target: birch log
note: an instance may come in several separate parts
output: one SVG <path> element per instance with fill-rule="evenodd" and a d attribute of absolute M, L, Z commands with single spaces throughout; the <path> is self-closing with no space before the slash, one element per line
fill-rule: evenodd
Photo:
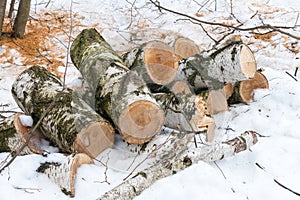
<path fill-rule="evenodd" d="M 30 140 L 28 144 L 21 152 L 19 151 L 23 144 L 27 141 L 29 137 L 28 133 L 30 132 L 30 127 L 23 125 L 20 119 L 20 116 L 25 115 L 22 113 L 15 113 L 15 114 L 8 117 L 2 121 L 0 123 L 0 152 L 6 152 L 15 153 L 19 155 L 24 155 L 34 153 L 42 154 L 44 152 L 41 148 L 42 139 L 44 138 L 42 134 L 38 131 L 31 133 L 32 135 Z"/>
<path fill-rule="evenodd" d="M 80 71 L 85 79 L 89 84 L 91 89 L 95 91 L 96 105 L 97 111 L 106 116 L 112 121 L 119 132 L 128 143 L 137 144 L 141 144 L 150 140 L 162 127 L 164 120 L 164 115 L 163 111 L 159 106 L 142 78 L 138 75 L 136 71 L 131 71 L 124 65 L 122 60 L 111 47 L 95 29 L 86 29 L 81 32 L 74 41 L 71 47 L 71 57 L 74 64 Z"/>
<path fill-rule="evenodd" d="M 226 90 L 225 88 L 224 88 L 227 92 L 232 91 L 232 93 L 228 99 L 229 104 L 242 103 L 249 103 L 254 97 L 254 90 L 259 88 L 264 89 L 269 88 L 268 81 L 265 76 L 261 73 L 257 71 L 254 76 L 254 77 L 248 80 L 238 82 L 233 85 L 233 84 L 228 85 Z"/>
<path fill-rule="evenodd" d="M 249 48 L 245 45 L 241 43 L 231 43 L 213 52 L 208 53 L 204 53 L 195 55 L 186 59 L 181 60 L 179 63 L 178 73 L 176 79 L 177 80 L 185 80 L 194 89 L 195 93 L 197 93 L 205 89 L 222 89 L 225 83 L 230 83 L 245 80 L 254 76 L 256 69 L 256 63 L 253 54 Z"/>
<path fill-rule="evenodd" d="M 37 170 L 36 169 L 37 172 L 45 174 L 53 183 L 57 184 L 66 195 L 69 195 L 73 197 L 75 196 L 75 185 L 77 170 L 81 165 L 86 164 L 93 164 L 93 161 L 88 155 L 81 153 L 77 154 L 73 154 L 66 157 L 66 160 L 59 162 L 49 162 L 41 163 Z"/>
<path fill-rule="evenodd" d="M 255 132 L 251 131 L 247 131 L 240 136 L 228 141 L 220 143 L 214 144 L 204 144 L 195 148 L 188 148 L 185 140 L 178 138 L 177 140 L 173 140 L 174 145 L 171 146 L 174 148 L 164 151 L 168 153 L 164 156 L 164 159 L 160 160 L 155 164 L 148 168 L 142 171 L 137 173 L 136 175 L 120 184 L 120 185 L 109 191 L 96 200 L 117 199 L 121 199 L 126 200 L 132 199 L 137 196 L 143 191 L 151 186 L 154 182 L 158 180 L 172 175 L 188 167 L 197 162 L 202 161 L 210 162 L 223 159 L 227 157 L 235 155 L 235 154 L 248 149 L 257 142 L 257 138 Z M 167 148 L 171 147 L 168 144 Z"/>
<path fill-rule="evenodd" d="M 178 65 L 177 60 L 172 48 L 168 45 L 162 42 L 158 41 L 151 41 L 144 44 L 130 51 L 123 55 L 123 59 L 125 64 L 132 70 L 137 71 L 137 73 L 141 75 L 145 81 L 149 86 L 154 85 L 166 85 L 170 83 L 176 77 Z"/>
<path fill-rule="evenodd" d="M 155 95 L 156 100 L 160 103 L 161 107 L 165 110 L 165 126 L 181 131 L 192 132 L 198 132 L 207 130 L 208 126 L 213 122 L 213 120 L 207 111 L 206 103 L 201 96 L 193 95 L 192 94 L 186 95 L 174 95 L 170 94 L 160 93 Z"/>
<path fill-rule="evenodd" d="M 60 80 L 53 74 L 49 72 L 44 68 L 39 66 L 34 66 L 22 72 L 13 84 L 12 91 L 13 96 L 20 108 L 26 113 L 31 115 L 35 123 L 40 119 L 42 115 L 47 109 L 51 103 L 55 102 L 55 104 L 45 116 L 43 119 L 40 127 L 44 135 L 52 142 L 59 147 L 61 151 L 70 153 L 75 152 L 82 152 L 86 153 L 92 157 L 96 157 L 103 150 L 113 145 L 114 137 L 114 131 L 109 122 L 108 122 L 93 110 L 81 99 L 74 95 L 70 89 L 64 89 Z"/>

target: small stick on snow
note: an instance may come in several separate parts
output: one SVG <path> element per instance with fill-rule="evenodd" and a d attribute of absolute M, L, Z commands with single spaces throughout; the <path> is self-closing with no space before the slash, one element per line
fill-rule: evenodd
<path fill-rule="evenodd" d="M 287 71 L 286 70 L 286 74 L 287 74 L 296 81 L 298 81 L 298 79 L 292 75 Z M 296 75 L 296 72 L 295 73 Z"/>

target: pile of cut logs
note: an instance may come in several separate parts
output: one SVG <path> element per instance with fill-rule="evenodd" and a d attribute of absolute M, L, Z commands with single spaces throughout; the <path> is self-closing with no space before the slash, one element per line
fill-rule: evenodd
<path fill-rule="evenodd" d="M 92 163 L 94 158 L 104 150 L 114 144 L 114 135 L 116 130 L 128 144 L 143 144 L 149 142 L 164 126 L 188 133 L 195 133 L 202 132 L 206 133 L 207 142 L 213 142 L 215 125 L 213 115 L 228 110 L 228 104 L 243 103 L 249 103 L 253 98 L 253 90 L 259 88 L 268 88 L 268 82 L 264 75 L 257 71 L 254 56 L 250 49 L 240 41 L 236 41 L 225 43 L 208 52 L 201 52 L 194 42 L 186 38 L 179 38 L 170 45 L 159 41 L 150 41 L 120 56 L 95 29 L 85 29 L 77 36 L 71 47 L 71 59 L 76 68 L 81 72 L 82 76 L 89 87 L 76 91 L 64 87 L 60 79 L 41 66 L 34 66 L 27 69 L 18 76 L 13 85 L 12 92 L 14 98 L 21 109 L 25 113 L 17 113 L 1 122 L 0 131 L 0 152 L 16 152 L 20 154 L 35 153 L 42 153 L 41 147 L 42 139 L 47 139 L 65 153 L 79 153 L 69 157 L 67 162 L 60 165 L 48 163 L 42 163 L 38 171 L 43 173 L 50 174 L 64 166 L 70 170 L 71 174 L 67 180 L 57 176 L 52 179 L 56 182 L 60 182 L 61 187 L 70 194 L 75 195 L 74 182 L 77 167 L 85 163 Z M 30 128 L 21 123 L 20 116 L 25 114 L 32 117 L 34 124 L 40 122 L 39 130 L 29 134 Z M 27 139 L 31 139 L 27 146 L 21 153 L 17 151 Z"/>

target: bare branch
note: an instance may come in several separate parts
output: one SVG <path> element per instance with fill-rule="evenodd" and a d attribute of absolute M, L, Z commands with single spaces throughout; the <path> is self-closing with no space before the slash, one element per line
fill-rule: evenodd
<path fill-rule="evenodd" d="M 265 24 L 253 27 L 247 27 L 243 28 L 243 27 L 239 25 L 237 26 L 215 22 L 211 22 L 199 19 L 196 18 L 187 14 L 172 10 L 168 8 L 161 6 L 159 2 L 158 1 L 154 2 L 153 0 L 148 0 L 160 10 L 158 11 L 162 11 L 163 10 L 177 15 L 185 17 L 196 22 L 213 26 L 217 26 L 224 27 L 232 29 L 236 31 L 252 31 L 261 29 L 266 30 L 272 30 L 288 36 L 295 39 L 300 40 L 300 36 L 298 36 L 282 30 L 283 29 L 292 29 L 296 27 L 294 26 L 274 26 L 269 24 Z"/>

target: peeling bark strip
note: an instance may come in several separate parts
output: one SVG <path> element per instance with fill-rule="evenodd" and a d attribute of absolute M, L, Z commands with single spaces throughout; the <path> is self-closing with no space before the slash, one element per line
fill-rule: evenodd
<path fill-rule="evenodd" d="M 67 195 L 71 195 L 73 198 L 75 195 L 75 183 L 77 170 L 81 165 L 86 164 L 93 164 L 93 160 L 87 155 L 82 153 L 78 154 L 69 155 L 64 162 L 49 162 L 41 163 L 37 170 L 36 169 L 37 172 L 46 174 L 51 181 L 60 186 L 61 190 Z"/>
<path fill-rule="evenodd" d="M 207 54 L 199 54 L 180 61 L 177 78 L 177 80 L 184 80 L 188 82 L 193 88 L 196 93 L 204 89 L 222 89 L 225 83 L 231 83 L 239 81 L 246 80 L 253 77 L 255 73 L 256 69 L 256 63 L 253 54 L 249 48 L 245 44 L 235 42 L 228 45 L 211 53 Z"/>
<path fill-rule="evenodd" d="M 146 189 L 150 187 L 154 182 L 158 180 L 172 175 L 202 160 L 208 162 L 210 162 L 223 159 L 224 158 L 235 155 L 235 154 L 248 149 L 257 142 L 257 138 L 255 132 L 251 131 L 247 131 L 240 136 L 228 141 L 216 144 L 204 144 L 197 148 L 187 148 L 186 141 L 181 138 L 178 138 L 172 142 L 174 142 L 173 149 L 167 150 L 168 154 L 165 158 L 154 165 L 138 173 L 134 176 L 113 189 L 105 193 L 105 194 L 98 198 L 98 200 L 121 199 L 126 200 L 132 199 L 140 194 Z M 167 149 L 171 146 L 167 145 Z M 182 140 L 185 143 L 181 143 Z"/>
<path fill-rule="evenodd" d="M 61 151 L 71 153 L 77 151 L 87 153 L 90 157 L 95 157 L 103 150 L 113 145 L 114 137 L 114 131 L 111 125 L 93 110 L 81 99 L 75 96 L 69 88 L 64 90 L 61 82 L 56 76 L 49 72 L 45 68 L 38 66 L 33 66 L 20 74 L 14 83 L 12 89 L 13 96 L 20 108 L 26 113 L 31 115 L 35 123 L 39 120 L 41 116 L 51 103 L 55 100 L 55 105 L 46 115 L 43 119 L 40 127 L 44 135 L 52 142 L 59 147 Z"/>
<path fill-rule="evenodd" d="M 20 155 L 24 155 L 33 153 L 42 153 L 35 147 L 34 143 L 29 143 L 29 145 L 21 152 L 17 152 L 20 148 L 26 141 L 28 137 L 27 133 L 31 130 L 29 129 L 31 128 L 23 126 L 20 121 L 19 116 L 23 113 L 17 113 L 13 115 L 0 122 L 0 152 L 6 152 L 17 153 Z"/>
<path fill-rule="evenodd" d="M 162 127 L 164 120 L 164 114 L 149 90 L 144 81 L 135 71 L 131 71 L 124 65 L 122 60 L 117 54 L 95 29 L 84 29 L 77 37 L 74 41 L 71 47 L 71 57 L 74 64 L 80 71 L 85 79 L 89 84 L 91 88 L 95 93 L 97 111 L 110 118 L 123 137 L 128 143 L 137 144 L 141 144 L 150 140 Z"/>
<path fill-rule="evenodd" d="M 228 99 L 229 104 L 242 103 L 249 103 L 254 97 L 254 90 L 260 88 L 269 88 L 268 81 L 265 76 L 261 73 L 257 71 L 252 79 L 247 80 L 238 82 L 233 85 L 231 84 L 227 86 L 227 91 L 233 91 L 231 92 L 232 94 Z"/>
<path fill-rule="evenodd" d="M 140 46 L 134 49 L 123 55 L 123 59 L 125 64 L 133 71 L 137 71 L 140 76 L 141 74 L 143 78 L 148 85 L 154 84 L 162 85 L 166 85 L 170 83 L 176 76 L 178 66 L 176 58 L 172 48 L 168 45 L 160 41 L 151 41 Z"/>
<path fill-rule="evenodd" d="M 156 99 L 165 111 L 165 126 L 182 131 L 197 132 L 207 130 L 207 128 L 213 121 L 208 112 L 207 113 L 207 108 L 206 103 L 201 96 L 191 95 L 193 94 L 185 95 L 176 95 L 160 93 L 161 94 L 155 94 Z"/>

